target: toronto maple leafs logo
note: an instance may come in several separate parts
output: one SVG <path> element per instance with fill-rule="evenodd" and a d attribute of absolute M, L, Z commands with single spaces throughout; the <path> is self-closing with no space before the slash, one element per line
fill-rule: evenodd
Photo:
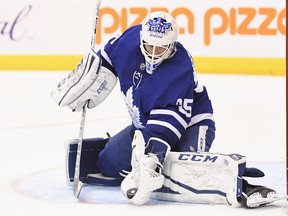
<path fill-rule="evenodd" d="M 148 31 L 151 31 L 152 32 L 165 34 L 171 27 L 171 23 L 169 23 L 164 19 L 160 17 L 157 17 L 153 19 L 149 19 L 148 22 Z"/>
<path fill-rule="evenodd" d="M 136 71 L 135 71 L 133 75 L 133 86 L 134 84 L 135 88 L 139 88 L 138 87 L 140 84 L 142 80 L 142 76 L 143 76 L 140 72 Z"/>
<path fill-rule="evenodd" d="M 122 92 L 129 114 L 135 127 L 139 129 L 143 129 L 144 127 L 141 121 L 140 116 L 140 112 L 138 107 L 133 104 L 133 88 L 132 86 L 127 90 L 126 95 Z"/>

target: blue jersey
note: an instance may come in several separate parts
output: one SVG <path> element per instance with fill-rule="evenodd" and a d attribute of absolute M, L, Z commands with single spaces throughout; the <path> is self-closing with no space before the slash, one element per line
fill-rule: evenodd
<path fill-rule="evenodd" d="M 154 138 L 162 140 L 168 143 L 172 148 L 176 146 L 183 132 L 189 127 L 193 125 L 206 125 L 214 127 L 213 112 L 212 106 L 205 87 L 198 83 L 192 58 L 184 47 L 178 41 L 176 46 L 177 50 L 173 57 L 165 60 L 154 70 L 152 74 L 147 73 L 145 67 L 145 60 L 140 49 L 140 36 L 141 24 L 128 29 L 121 35 L 110 40 L 101 51 L 102 65 L 108 68 L 115 73 L 119 80 L 121 91 L 123 95 L 130 115 L 133 123 L 133 130 L 138 129 L 142 131 L 146 144 L 150 138 Z"/>

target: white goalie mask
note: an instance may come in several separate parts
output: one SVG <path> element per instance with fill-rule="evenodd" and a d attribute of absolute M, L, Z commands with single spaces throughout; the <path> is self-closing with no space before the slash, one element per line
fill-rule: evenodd
<path fill-rule="evenodd" d="M 140 32 L 140 45 L 141 51 L 145 58 L 146 64 L 146 69 L 147 73 L 152 74 L 153 72 L 162 61 L 168 58 L 175 53 L 177 47 L 175 47 L 179 33 L 179 28 L 174 18 L 169 14 L 165 12 L 161 11 L 157 11 L 150 14 L 150 15 L 142 24 L 142 29 Z"/>

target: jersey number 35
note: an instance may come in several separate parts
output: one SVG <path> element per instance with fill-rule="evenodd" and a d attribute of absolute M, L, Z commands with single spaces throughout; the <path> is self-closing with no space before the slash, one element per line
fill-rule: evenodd
<path fill-rule="evenodd" d="M 178 107 L 179 111 L 188 117 L 188 118 L 192 116 L 192 109 L 193 99 L 183 99 L 179 98 L 176 103 L 176 104 Z"/>

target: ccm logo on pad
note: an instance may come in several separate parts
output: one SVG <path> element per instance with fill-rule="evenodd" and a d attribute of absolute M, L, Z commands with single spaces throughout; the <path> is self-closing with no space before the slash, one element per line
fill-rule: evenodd
<path fill-rule="evenodd" d="M 217 160 L 218 156 L 205 155 L 189 154 L 180 154 L 178 158 L 178 160 L 187 161 L 187 160 L 203 162 L 210 162 L 214 163 Z"/>

